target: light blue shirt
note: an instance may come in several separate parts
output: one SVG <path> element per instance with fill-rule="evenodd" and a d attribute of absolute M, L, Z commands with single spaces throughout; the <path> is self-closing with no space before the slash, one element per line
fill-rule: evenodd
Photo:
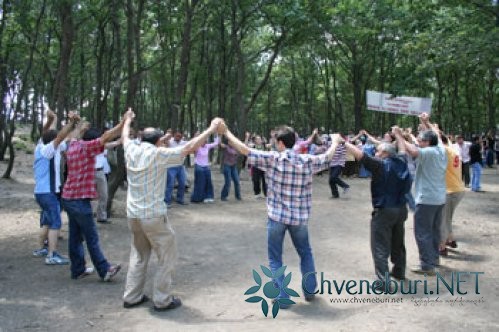
<path fill-rule="evenodd" d="M 55 185 L 54 192 L 59 194 L 61 183 L 60 171 L 61 151 L 66 151 L 66 144 L 63 142 L 55 149 L 53 142 L 45 144 L 40 140 L 35 148 L 34 157 L 35 157 L 33 166 L 34 172 L 35 184 L 34 193 L 37 194 L 50 193 L 51 191 L 50 185 L 52 177 L 51 176 L 55 177 L 53 180 Z M 51 172 L 50 165 L 53 159 L 53 169 Z"/>
<path fill-rule="evenodd" d="M 447 164 L 447 158 L 444 146 L 440 144 L 437 146 L 432 146 L 423 148 L 419 148 L 419 155 L 417 158 L 417 166 L 415 176 L 415 198 L 416 204 L 435 205 L 441 205 L 445 204 L 446 198 L 446 181 L 445 177 Z"/>

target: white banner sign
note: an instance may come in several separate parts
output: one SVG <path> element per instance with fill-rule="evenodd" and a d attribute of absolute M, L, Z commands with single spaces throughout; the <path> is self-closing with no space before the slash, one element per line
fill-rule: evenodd
<path fill-rule="evenodd" d="M 372 91 L 367 90 L 367 109 L 375 111 L 386 112 L 398 114 L 413 115 L 418 115 L 422 113 L 431 113 L 432 98 L 427 98 L 411 97 L 403 96 L 393 97 L 389 94 Z"/>

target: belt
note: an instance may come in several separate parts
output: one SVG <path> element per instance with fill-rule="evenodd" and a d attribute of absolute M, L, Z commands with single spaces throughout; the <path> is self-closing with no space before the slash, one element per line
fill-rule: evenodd
<path fill-rule="evenodd" d="M 95 171 L 103 171 L 103 167 L 99 167 L 101 168 L 95 168 Z"/>

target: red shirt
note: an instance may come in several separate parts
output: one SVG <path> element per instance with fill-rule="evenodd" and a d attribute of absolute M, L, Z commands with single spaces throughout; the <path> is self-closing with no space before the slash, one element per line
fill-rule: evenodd
<path fill-rule="evenodd" d="M 104 147 L 101 143 L 100 138 L 89 141 L 78 140 L 72 141 L 70 143 L 66 153 L 67 169 L 67 180 L 64 186 L 63 191 L 62 198 L 71 200 L 82 199 L 93 199 L 98 197 L 95 185 L 95 171 L 94 167 L 95 163 L 95 156 L 103 152 Z"/>

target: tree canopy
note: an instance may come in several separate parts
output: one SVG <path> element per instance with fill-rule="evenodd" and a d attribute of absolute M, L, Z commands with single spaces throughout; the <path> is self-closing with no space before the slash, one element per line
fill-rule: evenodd
<path fill-rule="evenodd" d="M 366 109 L 365 91 L 369 89 L 401 95 L 428 97 L 433 99 L 432 115 L 444 130 L 451 132 L 481 132 L 496 127 L 499 67 L 499 7 L 494 0 L 432 0 L 426 1 L 396 0 L 231 0 L 215 1 L 181 0 L 162 1 L 158 0 L 2 0 L 0 4 L 0 77 L 3 100 L 0 115 L 0 159 L 10 147 L 17 120 L 32 124 L 32 138 L 38 137 L 41 120 L 48 106 L 58 114 L 60 123 L 68 111 L 76 110 L 100 128 L 116 123 L 126 107 L 132 106 L 137 114 L 136 125 L 178 129 L 191 133 L 204 126 L 215 116 L 223 116 L 240 136 L 247 130 L 266 134 L 278 124 L 290 124 L 305 136 L 314 126 L 332 131 L 345 131 L 365 128 L 375 132 L 383 130 L 395 122 L 408 126 L 416 124 L 414 117 L 373 112 Z"/>

